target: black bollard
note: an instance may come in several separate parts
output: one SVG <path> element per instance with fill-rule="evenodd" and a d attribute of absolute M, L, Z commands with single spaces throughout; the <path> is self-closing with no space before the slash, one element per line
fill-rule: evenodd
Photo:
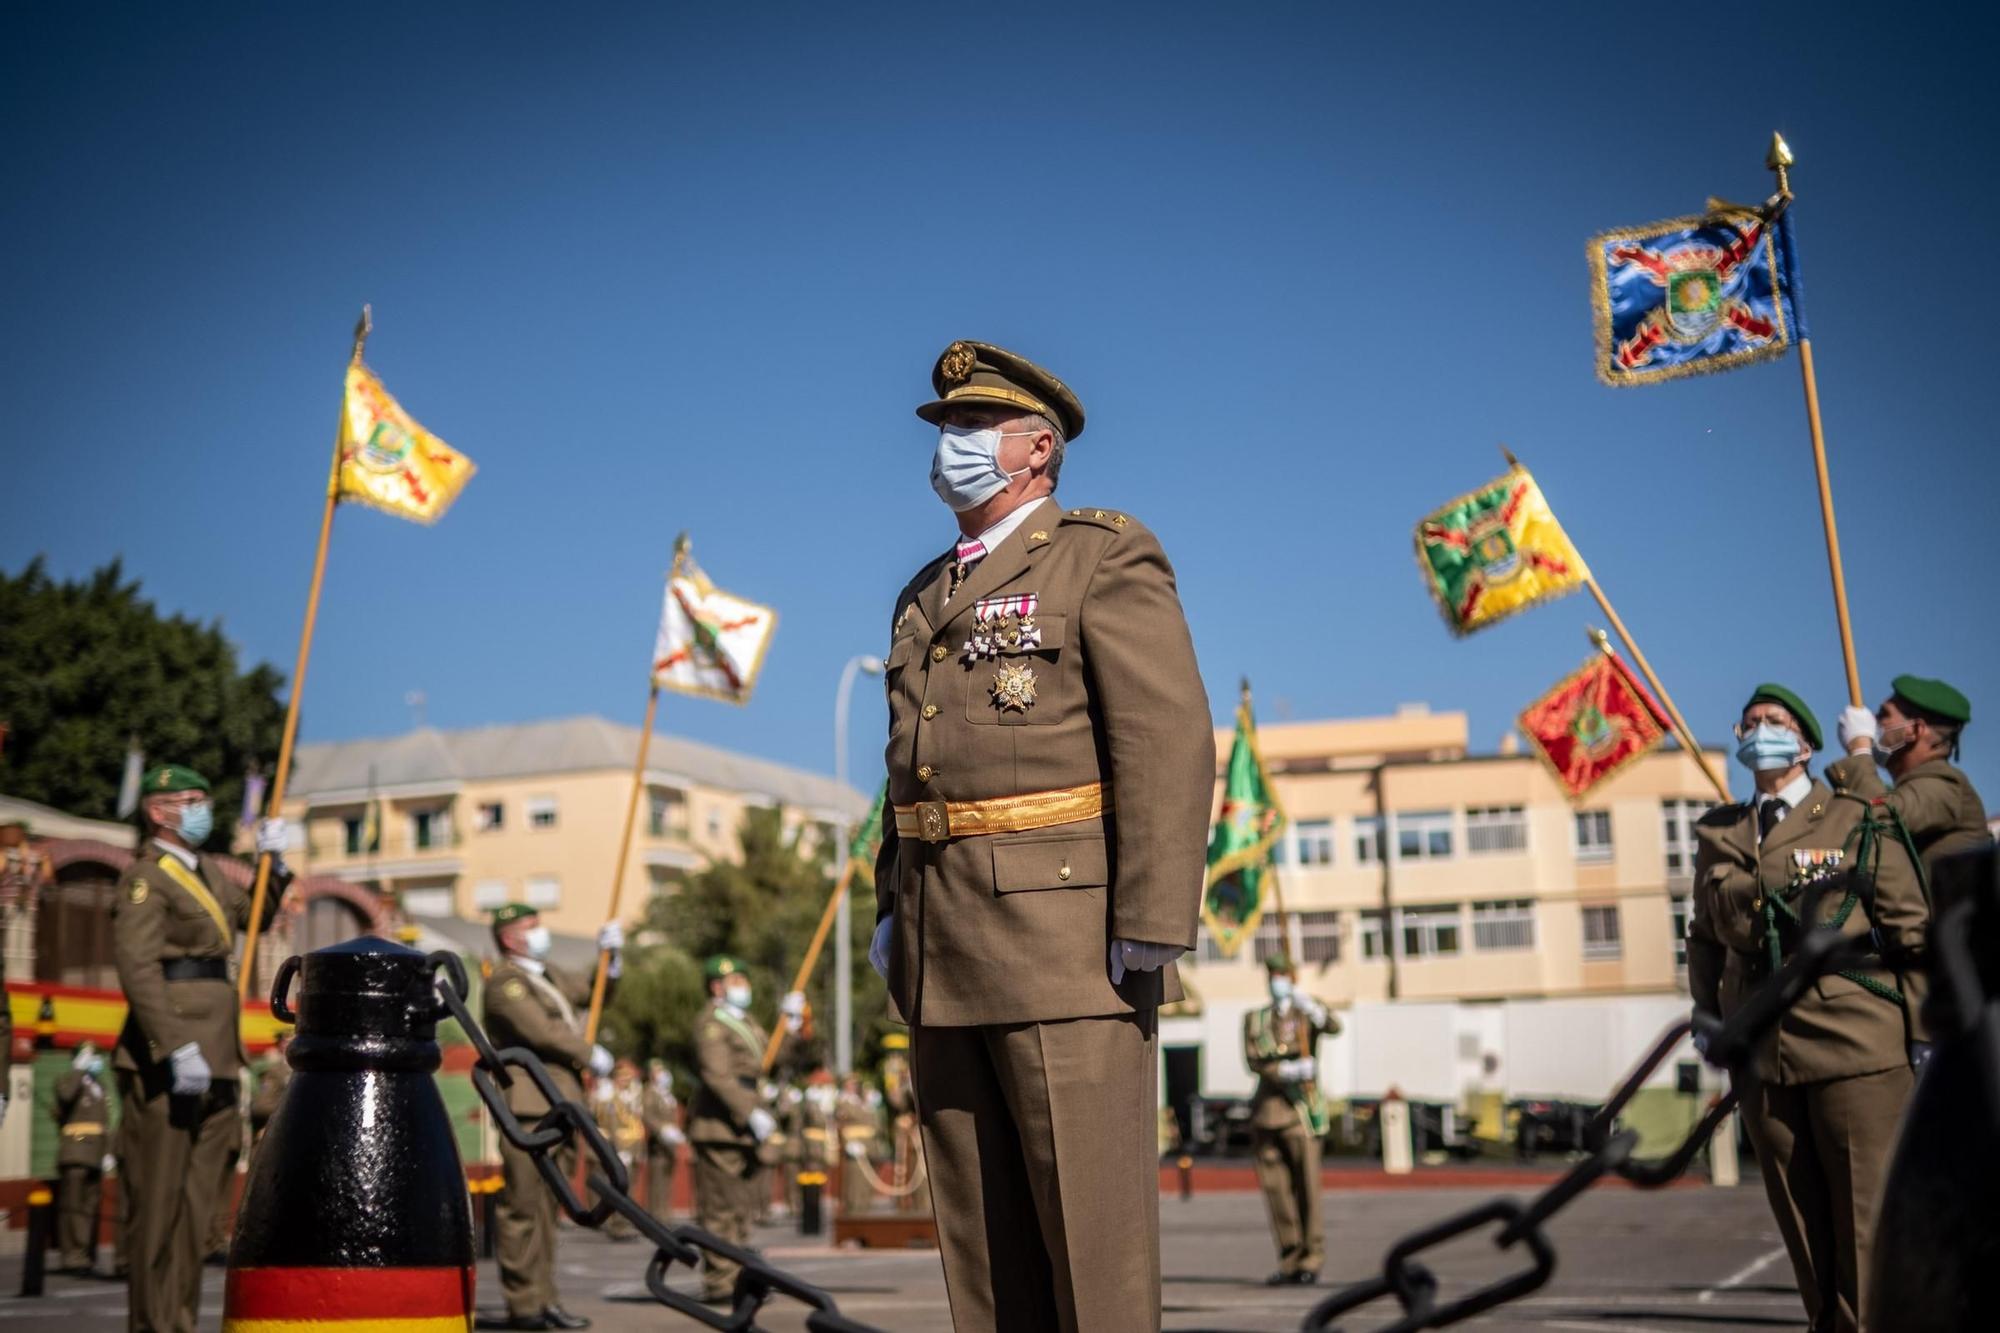
<path fill-rule="evenodd" d="M 1179 1179 L 1180 1197 L 1182 1201 L 1190 1201 L 1193 1196 L 1193 1160 L 1190 1156 L 1182 1155 L 1177 1160 Z"/>
<path fill-rule="evenodd" d="M 19 1296 L 38 1297 L 43 1295 L 44 1289 L 47 1250 L 49 1246 L 53 1211 L 53 1192 L 44 1184 L 38 1182 L 31 1187 L 27 1197 L 28 1209 L 26 1245 Z"/>
<path fill-rule="evenodd" d="M 825 1172 L 812 1170 L 798 1172 L 797 1181 L 800 1187 L 800 1200 L 799 1231 L 801 1235 L 816 1236 L 822 1233 L 822 1211 L 823 1191 L 828 1178 Z M 843 1165 L 842 1170 L 851 1169 L 848 1165 Z"/>
<path fill-rule="evenodd" d="M 491 1177 L 481 1182 L 480 1239 L 480 1258 L 493 1259 L 497 1254 L 498 1205 L 497 1197 L 501 1183 L 499 1177 Z"/>
<path fill-rule="evenodd" d="M 285 961 L 273 990 L 272 1013 L 297 1028 L 286 1055 L 295 1077 L 255 1157 L 230 1250 L 224 1325 L 291 1320 L 361 1327 L 388 1320 L 469 1326 L 473 1309 L 473 1247 L 469 1202 L 456 1142 L 433 1076 L 440 1063 L 433 965 L 424 954 L 378 938 L 364 937 Z M 286 1001 L 293 976 L 300 978 L 296 1016 Z"/>

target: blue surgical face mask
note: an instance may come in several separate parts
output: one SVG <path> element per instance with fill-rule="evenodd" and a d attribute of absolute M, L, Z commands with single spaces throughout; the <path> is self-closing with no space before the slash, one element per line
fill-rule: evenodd
<path fill-rule="evenodd" d="M 726 1003 L 740 1010 L 747 1010 L 752 1000 L 752 987 L 747 983 L 725 984 L 723 997 Z"/>
<path fill-rule="evenodd" d="M 546 959 L 552 947 L 552 934 L 548 927 L 538 924 L 523 932 L 522 945 L 529 957 L 537 960 Z"/>
<path fill-rule="evenodd" d="M 1759 722 L 1749 736 L 1743 738 L 1736 753 L 1739 760 L 1753 772 L 1784 771 L 1799 762 L 1803 748 L 1801 739 L 1794 731 L 1765 722 Z"/>
<path fill-rule="evenodd" d="M 1030 469 L 1009 473 L 999 463 L 997 455 L 1006 434 L 1026 434 L 1032 432 L 1003 432 L 997 427 L 971 429 L 947 425 L 940 428 L 940 436 L 931 471 L 931 484 L 941 500 L 954 512 L 962 512 L 978 505 L 998 494 L 1015 478 L 1025 474 Z"/>
<path fill-rule="evenodd" d="M 1294 984 L 1288 976 L 1276 975 L 1269 979 L 1269 990 L 1274 1000 L 1282 1002 L 1290 998 L 1294 992 Z"/>
<path fill-rule="evenodd" d="M 181 813 L 178 830 L 182 838 L 191 849 L 202 847 L 213 831 L 213 806 L 208 800 L 185 806 Z"/>

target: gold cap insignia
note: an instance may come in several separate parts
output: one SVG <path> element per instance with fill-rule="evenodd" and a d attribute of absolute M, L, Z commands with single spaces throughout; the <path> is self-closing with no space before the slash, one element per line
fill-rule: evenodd
<path fill-rule="evenodd" d="M 141 878 L 134 881 L 129 893 L 130 902 L 134 905 L 143 904 L 147 899 L 149 892 L 149 888 L 145 880 Z"/>
<path fill-rule="evenodd" d="M 1014 711 L 1025 712 L 1036 702 L 1036 683 L 1034 671 L 1023 664 L 1007 663 L 999 668 L 989 688 L 994 701 L 1001 711 Z"/>
<path fill-rule="evenodd" d="M 977 353 L 971 345 L 963 340 L 952 344 L 944 354 L 939 364 L 939 372 L 948 385 L 955 385 L 963 382 L 969 377 L 977 363 Z"/>

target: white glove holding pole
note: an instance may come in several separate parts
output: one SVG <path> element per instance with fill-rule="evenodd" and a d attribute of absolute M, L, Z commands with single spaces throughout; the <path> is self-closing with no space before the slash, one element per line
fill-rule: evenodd
<path fill-rule="evenodd" d="M 1843 749 L 1852 754 L 1868 752 L 1879 737 L 1879 726 L 1873 713 L 1863 707 L 1849 706 L 1842 710 L 1836 727 L 1837 737 Z"/>
<path fill-rule="evenodd" d="M 1121 984 L 1128 973 L 1157 970 L 1180 957 L 1186 951 L 1183 947 L 1114 938 L 1109 951 L 1110 976 L 1113 985 Z"/>
<path fill-rule="evenodd" d="M 684 1133 L 677 1126 L 667 1125 L 659 1131 L 658 1138 L 662 1145 L 670 1149 L 678 1148 L 686 1141 Z"/>
<path fill-rule="evenodd" d="M 793 991 L 784 995 L 781 1001 L 780 1010 L 788 1030 L 794 1032 L 802 1031 L 807 1000 L 803 992 Z"/>
<path fill-rule="evenodd" d="M 877 922 L 868 953 L 869 963 L 879 975 L 886 980 L 889 969 L 889 948 L 894 929 L 895 918 L 893 912 Z"/>
<path fill-rule="evenodd" d="M 754 1139 L 760 1144 L 776 1130 L 776 1122 L 769 1112 L 760 1107 L 751 1109 L 747 1118 L 747 1125 Z"/>
<path fill-rule="evenodd" d="M 606 973 L 608 979 L 618 979 L 622 973 L 622 951 L 624 940 L 622 924 L 613 919 L 602 924 L 597 936 L 597 946 L 599 951 L 610 955 L 607 966 Z"/>
<path fill-rule="evenodd" d="M 190 1041 L 169 1054 L 172 1077 L 170 1090 L 173 1095 L 200 1096 L 208 1091 L 212 1081 L 212 1070 L 196 1043 Z"/>
<path fill-rule="evenodd" d="M 268 854 L 281 857 L 289 842 L 289 829 L 287 821 L 280 817 L 267 817 L 259 820 L 256 827 L 255 842 L 256 851 L 261 855 Z"/>
<path fill-rule="evenodd" d="M 1277 1071 L 1280 1079 L 1284 1081 L 1297 1082 L 1312 1081 L 1316 1076 L 1316 1061 L 1309 1056 L 1278 1062 Z"/>
<path fill-rule="evenodd" d="M 591 1072 L 600 1077 L 607 1077 L 612 1073 L 615 1062 L 611 1052 L 601 1045 L 593 1045 L 590 1052 L 589 1065 Z"/>

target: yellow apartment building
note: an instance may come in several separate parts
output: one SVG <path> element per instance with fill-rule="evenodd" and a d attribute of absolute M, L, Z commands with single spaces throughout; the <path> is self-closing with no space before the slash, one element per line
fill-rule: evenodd
<path fill-rule="evenodd" d="M 606 917 L 637 748 L 639 730 L 592 716 L 453 731 L 422 728 L 399 736 L 299 746 L 285 812 L 303 831 L 293 857 L 311 871 L 393 895 L 416 920 L 483 920 L 487 910 L 512 900 L 534 904 L 557 935 L 590 937 Z M 865 798 L 818 774 L 660 733 L 650 744 L 645 783 L 621 900 L 621 916 L 632 922 L 677 873 L 737 855 L 739 821 L 751 807 L 781 807 L 789 824 L 825 830 L 862 815 Z M 301 952 L 355 933 L 352 923 L 334 919 L 349 908 L 331 899 L 312 903 L 297 946 Z"/>

